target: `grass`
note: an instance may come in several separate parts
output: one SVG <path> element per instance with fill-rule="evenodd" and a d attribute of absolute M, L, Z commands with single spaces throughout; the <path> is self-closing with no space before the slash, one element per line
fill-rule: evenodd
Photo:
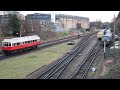
<path fill-rule="evenodd" d="M 60 45 L 53 46 L 49 48 L 44 49 L 39 51 L 33 52 L 35 53 L 31 53 L 21 56 L 20 56 L 13 58 L 7 59 L 0 61 L 0 79 L 21 79 L 23 78 L 30 73 L 35 70 L 43 66 L 44 65 L 46 65 L 52 62 L 53 61 L 54 61 L 60 57 L 71 48 L 74 46 L 70 46 L 66 44 L 68 43 L 64 43 L 62 44 L 58 44 Z M 76 43 L 79 40 L 75 40 Z"/>

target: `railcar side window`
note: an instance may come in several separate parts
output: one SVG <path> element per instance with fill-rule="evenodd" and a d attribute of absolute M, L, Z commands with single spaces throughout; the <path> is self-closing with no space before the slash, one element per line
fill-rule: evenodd
<path fill-rule="evenodd" d="M 17 43 L 17 45 L 20 45 L 20 43 Z"/>
<path fill-rule="evenodd" d="M 30 43 L 30 41 L 27 42 Z"/>
<path fill-rule="evenodd" d="M 9 43 L 9 46 L 11 46 L 11 43 Z"/>

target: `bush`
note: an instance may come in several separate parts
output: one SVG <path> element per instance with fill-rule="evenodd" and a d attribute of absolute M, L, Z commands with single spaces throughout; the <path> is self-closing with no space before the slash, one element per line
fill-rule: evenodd
<path fill-rule="evenodd" d="M 57 35 L 58 33 L 59 37 L 63 37 L 67 35 L 67 32 L 58 32 Z"/>
<path fill-rule="evenodd" d="M 107 74 L 102 78 L 109 79 L 120 79 L 120 49 L 113 49 L 109 51 L 111 52 L 110 53 L 114 60 L 112 65 L 110 67 Z"/>
<path fill-rule="evenodd" d="M 120 79 L 120 63 L 116 63 L 118 64 L 113 65 L 113 68 L 112 66 L 108 73 L 105 77 L 105 78 L 110 79 Z"/>

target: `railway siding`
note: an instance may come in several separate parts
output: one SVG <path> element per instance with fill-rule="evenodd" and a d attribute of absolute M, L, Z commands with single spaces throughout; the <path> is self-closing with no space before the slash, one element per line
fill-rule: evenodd
<path fill-rule="evenodd" d="M 88 44 L 90 45 L 87 45 L 85 49 L 80 53 L 81 55 L 75 58 L 64 71 L 60 78 L 61 79 L 63 79 L 70 78 L 73 73 L 81 63 L 88 53 L 93 47 L 96 43 L 97 41 L 97 39 L 94 39 L 93 41 Z"/>
<path fill-rule="evenodd" d="M 90 37 L 87 37 L 86 39 L 84 38 L 85 40 L 83 40 L 83 42 L 80 42 L 81 44 L 78 44 L 82 46 L 79 46 L 74 50 L 75 51 L 74 54 L 71 53 L 68 57 L 65 58 L 65 57 L 62 60 L 60 60 L 60 62 L 59 62 L 60 64 L 51 65 L 50 67 L 48 67 L 48 69 L 46 68 L 46 69 L 45 68 L 43 72 L 41 72 L 38 75 L 36 74 L 36 75 L 34 79 L 37 79 L 37 78 L 45 78 L 46 80 L 47 78 L 60 78 L 60 80 L 62 75 L 65 75 L 69 73 L 70 76 L 68 77 L 63 76 L 65 79 L 69 78 L 71 76 L 70 73 L 67 71 L 70 70 L 71 73 L 71 70 L 68 68 L 68 66 L 71 66 L 71 68 L 73 68 L 73 65 L 74 63 L 73 63 L 73 60 L 71 60 L 72 58 L 75 60 L 76 57 L 80 55 L 77 54 L 82 53 L 81 51 L 84 50 L 84 51 L 87 51 L 87 50 L 84 50 L 84 48 L 87 48 L 88 46 L 91 47 L 91 49 L 88 49 L 91 50 L 92 48 L 91 45 L 89 46 L 90 43 L 91 43 L 91 40 L 93 41 L 93 39 L 92 39 L 93 37 L 92 38 L 86 41 L 86 39 L 90 38 Z M 60 70 L 60 73 L 59 73 L 59 71 L 56 70 L 59 70 L 61 66 L 63 66 L 65 64 L 65 67 L 62 67 L 62 69 Z M 93 46 L 95 45 L 95 43 L 93 44 L 93 42 L 92 42 Z M 54 77 L 54 74 L 57 75 L 57 77 L 56 76 Z M 68 63 L 68 60 L 70 64 L 67 64 Z M 82 43 L 86 43 L 86 44 L 82 44 Z M 72 73 L 75 71 L 74 69 Z M 65 68 L 66 66 L 67 65 L 67 68 Z M 76 66 L 76 69 L 78 66 Z M 86 55 L 84 57 L 85 58 Z M 75 58 L 73 58 L 75 56 Z M 77 62 L 75 64 L 79 62 Z M 72 63 L 72 65 L 70 65 Z M 66 70 L 68 68 L 68 70 Z M 64 71 L 62 72 L 62 70 Z M 52 71 L 54 72 L 52 73 Z M 65 72 L 64 74 L 63 72 Z M 50 74 L 50 76 L 48 76 Z M 53 76 L 51 77 L 51 75 Z M 96 40 L 97 43 L 97 40 Z M 86 47 L 87 44 L 87 47 Z M 95 39 L 95 37 L 94 38 Z M 76 51 L 78 51 L 76 52 Z M 71 56 L 71 55 L 73 55 Z M 70 57 L 68 58 L 68 57 Z M 56 66 L 58 66 L 56 67 Z M 89 51 L 88 51 L 89 52 Z M 79 53 L 78 52 L 79 52 Z M 76 56 L 77 55 L 77 56 Z M 71 59 L 70 59 L 71 58 Z M 70 60 L 69 59 L 70 59 Z M 61 62 L 62 61 L 62 62 Z M 66 64 L 65 63 L 66 63 Z M 79 65 L 79 64 L 78 64 Z M 55 67 L 54 66 L 55 66 Z M 54 67 L 54 68 L 53 67 Z M 55 69 L 55 70 L 54 69 Z M 54 71 L 53 70 L 54 70 Z M 65 70 L 66 70 L 66 71 Z M 57 71 L 57 72 L 56 72 Z M 61 72 L 62 72 L 62 73 Z M 51 73 L 51 74 L 50 73 Z M 54 74 L 53 74 L 54 73 Z M 60 74 L 61 73 L 61 74 Z M 53 74 L 53 75 L 52 74 Z M 58 74 L 58 75 L 57 75 Z M 60 75 L 60 76 L 59 76 Z"/>

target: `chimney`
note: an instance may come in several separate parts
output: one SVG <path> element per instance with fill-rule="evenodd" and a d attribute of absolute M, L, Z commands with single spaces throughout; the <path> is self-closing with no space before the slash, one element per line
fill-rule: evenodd
<path fill-rule="evenodd" d="M 51 22 L 55 23 L 55 12 L 53 10 L 51 13 Z"/>

